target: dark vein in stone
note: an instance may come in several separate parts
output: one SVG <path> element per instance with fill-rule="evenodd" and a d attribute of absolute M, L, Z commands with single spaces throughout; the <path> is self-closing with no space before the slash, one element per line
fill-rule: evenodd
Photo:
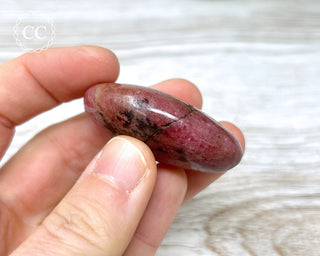
<path fill-rule="evenodd" d="M 178 119 L 171 122 L 165 124 L 157 129 L 154 133 L 149 136 L 148 137 L 144 142 L 147 144 L 149 140 L 153 140 L 155 136 L 162 132 L 165 129 L 173 124 L 178 122 L 184 119 L 190 115 L 194 110 L 194 108 L 190 105 L 188 105 L 189 111 L 186 115 L 183 116 Z"/>

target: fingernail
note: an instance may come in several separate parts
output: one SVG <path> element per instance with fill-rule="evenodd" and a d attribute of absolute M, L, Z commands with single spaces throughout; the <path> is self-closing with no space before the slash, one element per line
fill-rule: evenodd
<path fill-rule="evenodd" d="M 132 191 L 137 187 L 145 175 L 148 169 L 147 166 L 146 161 L 143 155 L 137 147 L 129 141 L 122 137 L 116 137 L 111 140 L 107 144 L 99 156 L 96 163 L 93 173 L 97 175 L 118 187 L 123 190 L 130 193 Z"/>

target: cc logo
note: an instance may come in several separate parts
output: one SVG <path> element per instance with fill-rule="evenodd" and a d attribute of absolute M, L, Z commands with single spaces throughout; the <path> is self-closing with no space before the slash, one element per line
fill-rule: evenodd
<path fill-rule="evenodd" d="M 42 40 L 46 38 L 45 33 L 47 29 L 46 26 L 42 25 L 35 28 L 34 26 L 29 25 L 25 27 L 24 27 L 22 31 L 23 36 L 25 39 L 29 39 L 29 40 L 34 38 L 35 37 L 40 40 Z M 42 37 L 41 35 L 42 33 Z"/>
<path fill-rule="evenodd" d="M 38 52 L 46 49 L 53 44 L 55 37 L 55 27 L 53 21 L 46 16 L 45 16 L 40 13 L 36 13 L 32 12 L 23 15 L 17 18 L 16 23 L 13 29 L 13 32 L 16 43 L 23 51 L 33 51 Z"/>

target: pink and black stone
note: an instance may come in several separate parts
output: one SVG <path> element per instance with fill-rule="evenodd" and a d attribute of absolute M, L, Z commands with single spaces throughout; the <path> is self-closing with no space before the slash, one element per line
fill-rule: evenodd
<path fill-rule="evenodd" d="M 242 155 L 242 149 L 237 139 L 219 123 L 196 108 L 172 96 L 157 90 L 146 87 L 132 85 L 112 83 L 100 84 L 90 87 L 84 96 L 85 110 L 99 122 L 116 135 L 129 135 L 145 142 L 150 148 L 154 154 L 156 160 L 162 163 L 185 169 L 189 169 L 206 172 L 212 172 L 225 171 L 232 168 L 240 162 Z"/>

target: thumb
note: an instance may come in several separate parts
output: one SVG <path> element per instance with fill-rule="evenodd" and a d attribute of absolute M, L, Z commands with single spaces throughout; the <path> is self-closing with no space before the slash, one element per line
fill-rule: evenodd
<path fill-rule="evenodd" d="M 150 149 L 143 143 L 133 138 L 126 136 L 118 136 L 111 140 L 104 148 L 101 154 L 92 161 L 74 186 L 60 203 L 28 239 L 15 250 L 12 255 L 93 255 L 122 255 L 130 241 L 144 212 L 152 192 L 156 176 L 156 163 Z"/>

